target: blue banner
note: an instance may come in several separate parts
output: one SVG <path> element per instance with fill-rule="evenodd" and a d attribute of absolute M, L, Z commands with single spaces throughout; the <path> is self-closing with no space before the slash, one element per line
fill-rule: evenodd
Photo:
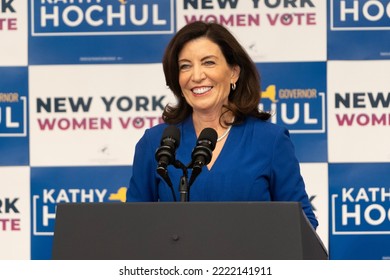
<path fill-rule="evenodd" d="M 357 1 L 353 0 L 329 0 L 328 11 L 328 59 L 335 60 L 343 60 L 382 59 L 390 59 L 390 47 L 389 43 L 390 35 L 390 17 L 389 12 L 390 8 L 390 4 L 388 0 L 361 0 Z"/>
<path fill-rule="evenodd" d="M 161 61 L 164 49 L 175 30 L 174 0 L 143 0 L 125 1 L 111 0 L 103 1 L 99 0 L 83 1 L 36 1 L 30 0 L 29 5 L 30 22 L 29 29 L 29 64 L 33 65 L 40 64 L 84 64 L 97 63 L 101 64 L 126 63 L 153 63 Z"/>
<path fill-rule="evenodd" d="M 29 144 L 28 121 L 28 71 L 27 67 L 0 67 L 0 153 L 0 165 L 29 165 Z"/>
<path fill-rule="evenodd" d="M 31 168 L 31 211 L 32 215 L 31 226 L 31 259 L 51 259 L 51 254 L 53 238 L 55 226 L 56 203 L 95 203 L 106 202 L 121 203 L 125 201 L 126 196 L 126 192 L 133 168 L 125 166 L 112 166 L 110 167 L 59 167 L 37 168 Z"/>
<path fill-rule="evenodd" d="M 305 63 L 267 63 L 257 64 L 261 76 L 262 84 L 262 109 L 273 114 L 272 121 L 285 127 L 290 131 L 291 137 L 296 147 L 297 155 L 301 162 L 322 162 L 327 161 L 327 151 L 326 112 L 326 63 L 322 62 L 313 62 Z"/>
<path fill-rule="evenodd" d="M 389 217 L 390 211 L 390 163 L 351 163 L 349 164 L 329 164 L 329 180 L 330 214 L 330 255 L 331 259 L 386 259 L 390 258 L 390 252 L 388 244 L 390 244 L 390 221 Z"/>

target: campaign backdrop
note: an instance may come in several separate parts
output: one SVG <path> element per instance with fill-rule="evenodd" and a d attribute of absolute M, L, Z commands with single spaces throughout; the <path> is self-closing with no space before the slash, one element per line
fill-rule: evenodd
<path fill-rule="evenodd" d="M 45 1 L 5 0 L 0 3 L 0 259 L 51 259 L 56 204 L 70 202 L 123 203 L 131 175 L 135 145 L 146 129 L 162 122 L 161 115 L 164 106 L 175 101 L 165 83 L 161 61 L 166 46 L 177 30 L 193 20 L 215 21 L 225 25 L 235 35 L 254 61 L 261 76 L 261 109 L 273 112 L 271 121 L 285 127 L 290 131 L 312 206 L 320 224 L 317 232 L 328 251 L 330 259 L 390 259 L 390 253 L 390 187 L 390 116 L 389 112 L 390 100 L 390 0 L 175 0 L 131 0 Z"/>

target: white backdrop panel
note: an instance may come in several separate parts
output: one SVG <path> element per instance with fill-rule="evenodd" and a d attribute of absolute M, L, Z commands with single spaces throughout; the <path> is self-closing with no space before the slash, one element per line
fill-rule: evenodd
<path fill-rule="evenodd" d="M 1 1 L 3 5 L 0 5 L 0 66 L 27 66 L 28 49 L 27 37 L 28 27 L 27 9 L 28 11 L 27 1 Z"/>
<path fill-rule="evenodd" d="M 390 100 L 389 85 L 390 61 L 328 61 L 328 138 L 329 162 L 388 162 L 390 159 L 390 152 L 389 148 L 390 138 L 389 130 L 390 122 L 389 104 Z"/>
<path fill-rule="evenodd" d="M 328 202 L 328 163 L 301 163 L 301 172 L 304 179 L 306 185 L 306 189 L 311 200 L 312 205 L 314 209 L 314 212 L 319 222 L 319 225 L 316 231 L 319 236 L 327 249 L 329 248 L 329 234 L 328 215 L 329 211 Z"/>
<path fill-rule="evenodd" d="M 1 181 L 0 191 L 0 259 L 22 259 L 26 260 L 30 259 L 30 167 L 0 167 L 0 183 Z"/>
<path fill-rule="evenodd" d="M 206 1 L 177 1 L 177 25 L 179 29 L 190 21 L 197 19 L 208 21 L 216 21 L 224 24 L 235 34 L 255 62 L 326 61 L 326 1 L 320 0 L 312 0 L 310 1 Z"/>
<path fill-rule="evenodd" d="M 147 64 L 143 65 L 81 65 L 59 66 L 30 66 L 30 132 L 31 166 L 107 165 L 127 165 L 132 163 L 135 144 L 142 135 L 145 129 L 159 123 L 163 106 L 168 102 L 172 95 L 165 85 L 161 64 Z"/>

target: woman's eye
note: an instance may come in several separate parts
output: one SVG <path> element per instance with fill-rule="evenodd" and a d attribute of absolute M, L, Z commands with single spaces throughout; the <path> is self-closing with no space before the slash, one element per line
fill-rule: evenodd
<path fill-rule="evenodd" d="M 204 64 L 210 66 L 208 65 L 213 65 L 216 63 L 213 61 L 205 61 Z"/>
<path fill-rule="evenodd" d="M 189 64 L 181 64 L 183 65 L 179 65 L 179 69 L 181 70 L 185 70 L 191 67 L 190 66 Z"/>

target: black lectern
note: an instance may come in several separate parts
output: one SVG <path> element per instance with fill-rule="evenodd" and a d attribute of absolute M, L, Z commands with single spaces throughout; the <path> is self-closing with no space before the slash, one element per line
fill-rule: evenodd
<path fill-rule="evenodd" d="M 180 260 L 249 260 L 262 259 L 277 260 L 328 259 L 328 254 L 320 239 L 310 224 L 297 202 L 204 202 L 170 203 L 73 203 L 57 205 L 56 217 L 52 256 L 53 259 L 98 260 L 96 259 L 113 260 Z"/>

